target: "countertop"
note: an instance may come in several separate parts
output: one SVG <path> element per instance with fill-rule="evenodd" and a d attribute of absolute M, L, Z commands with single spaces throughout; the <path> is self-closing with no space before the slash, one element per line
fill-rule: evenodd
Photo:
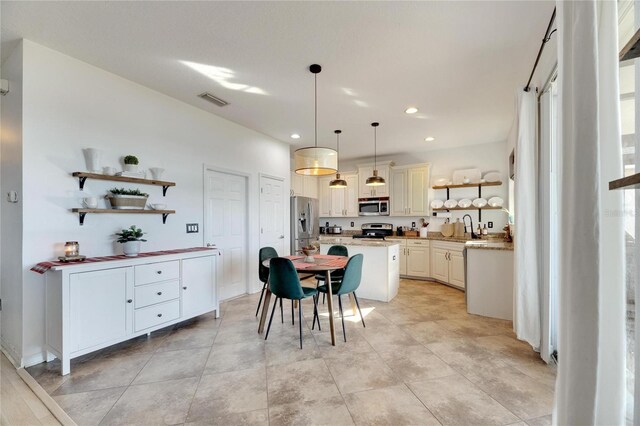
<path fill-rule="evenodd" d="M 331 237 L 323 236 L 320 240 L 320 244 L 329 244 L 352 245 L 362 246 L 383 247 L 387 247 L 399 244 L 399 241 L 385 240 L 356 239 L 354 239 L 350 236 L 336 237 Z"/>
<path fill-rule="evenodd" d="M 493 250 L 499 250 L 514 251 L 514 244 L 512 243 L 496 241 L 495 242 L 489 241 L 476 240 L 472 241 L 467 241 L 465 244 L 465 248 L 470 249 Z"/>

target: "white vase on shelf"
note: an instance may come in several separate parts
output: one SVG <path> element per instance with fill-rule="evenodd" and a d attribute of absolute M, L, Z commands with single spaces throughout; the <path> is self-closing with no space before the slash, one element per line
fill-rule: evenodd
<path fill-rule="evenodd" d="M 101 155 L 101 151 L 95 148 L 84 148 L 83 152 L 85 159 L 87 170 L 93 172 L 97 172 L 95 173 L 101 172 L 100 159 Z"/>

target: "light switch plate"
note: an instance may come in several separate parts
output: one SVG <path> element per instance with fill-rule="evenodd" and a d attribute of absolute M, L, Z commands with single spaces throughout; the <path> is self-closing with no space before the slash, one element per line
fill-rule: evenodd
<path fill-rule="evenodd" d="M 197 223 L 189 223 L 187 224 L 186 225 L 186 233 L 198 233 L 199 231 L 199 224 Z"/>
<path fill-rule="evenodd" d="M 491 228 L 489 229 L 493 228 L 493 222 L 491 221 L 490 220 L 487 224 L 488 228 Z"/>

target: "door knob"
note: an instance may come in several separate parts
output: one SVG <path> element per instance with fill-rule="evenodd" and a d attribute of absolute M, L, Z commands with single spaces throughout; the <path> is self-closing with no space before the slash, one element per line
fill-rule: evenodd
<path fill-rule="evenodd" d="M 127 302 L 128 303 L 132 303 L 132 299 L 128 299 Z"/>
<path fill-rule="evenodd" d="M 280 239 L 284 239 L 284 235 L 280 235 L 279 238 Z"/>
<path fill-rule="evenodd" d="M 162 317 L 162 313 L 160 313 L 156 315 L 159 317 Z"/>
<path fill-rule="evenodd" d="M 160 292 L 157 292 L 158 297 L 159 296 L 163 295 L 162 294 L 161 290 Z"/>
<path fill-rule="evenodd" d="M 185 286 L 184 285 L 183 290 L 187 290 L 187 287 Z"/>
<path fill-rule="evenodd" d="M 162 272 L 163 271 L 159 270 L 158 269 L 157 274 L 162 274 Z"/>

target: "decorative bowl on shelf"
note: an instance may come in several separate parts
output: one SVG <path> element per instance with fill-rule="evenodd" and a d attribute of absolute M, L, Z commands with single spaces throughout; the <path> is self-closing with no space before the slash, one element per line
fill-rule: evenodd
<path fill-rule="evenodd" d="M 458 206 L 462 208 L 467 208 L 471 206 L 472 205 L 472 201 L 468 199 L 464 198 L 466 199 L 463 199 L 458 202 Z"/>
<path fill-rule="evenodd" d="M 484 177 L 485 181 L 491 183 L 499 182 L 501 179 L 500 173 L 496 172 L 489 172 L 484 175 Z"/>
<path fill-rule="evenodd" d="M 454 208 L 458 206 L 458 202 L 456 200 L 452 199 L 449 199 L 444 202 L 444 207 L 449 209 L 450 208 Z"/>
<path fill-rule="evenodd" d="M 431 207 L 434 209 L 439 209 L 443 207 L 444 203 L 442 200 L 437 200 L 437 199 L 431 201 Z"/>
<path fill-rule="evenodd" d="M 498 197 L 493 197 L 488 200 L 488 202 L 489 206 L 494 207 L 502 207 L 504 203 L 504 201 L 502 198 Z"/>
<path fill-rule="evenodd" d="M 482 208 L 486 206 L 487 204 L 487 200 L 483 198 L 477 198 L 473 200 L 473 203 L 474 207 L 478 208 Z"/>

